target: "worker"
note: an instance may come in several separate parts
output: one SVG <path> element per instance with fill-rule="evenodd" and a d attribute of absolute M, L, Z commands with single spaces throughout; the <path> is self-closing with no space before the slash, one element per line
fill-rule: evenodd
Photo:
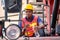
<path fill-rule="evenodd" d="M 39 33 L 39 36 L 44 36 L 44 29 L 43 29 L 44 28 L 43 21 L 40 19 L 40 17 L 36 16 L 33 15 L 33 5 L 31 4 L 27 4 L 25 8 L 26 16 L 25 18 L 22 18 L 22 22 L 19 22 L 19 26 L 22 27 L 22 30 L 26 25 L 29 25 L 26 28 L 25 32 L 24 32 L 24 34 L 26 37 L 34 37 L 35 36 L 35 30 L 37 31 L 38 28 L 38 33 Z M 36 29 L 34 30 L 34 29 Z"/>

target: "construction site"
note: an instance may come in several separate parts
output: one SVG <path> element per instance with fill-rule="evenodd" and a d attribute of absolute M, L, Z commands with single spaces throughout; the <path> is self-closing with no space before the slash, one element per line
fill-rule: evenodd
<path fill-rule="evenodd" d="M 60 40 L 60 0 L 0 0 L 0 40 Z"/>

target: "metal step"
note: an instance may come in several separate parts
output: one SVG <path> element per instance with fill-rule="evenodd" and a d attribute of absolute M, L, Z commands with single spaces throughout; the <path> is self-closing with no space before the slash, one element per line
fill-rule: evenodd
<path fill-rule="evenodd" d="M 32 5 L 43 5 L 43 2 L 31 2 Z"/>

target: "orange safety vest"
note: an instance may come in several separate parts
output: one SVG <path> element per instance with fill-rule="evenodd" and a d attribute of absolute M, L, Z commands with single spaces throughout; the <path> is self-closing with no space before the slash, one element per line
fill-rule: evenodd
<path fill-rule="evenodd" d="M 24 25 L 30 24 L 29 25 L 26 29 L 24 34 L 26 35 L 24 36 L 29 36 L 29 37 L 33 36 L 34 32 L 33 27 L 36 27 L 37 25 L 37 21 L 38 17 L 36 16 L 34 16 L 34 20 L 33 18 L 32 22 L 27 21 L 24 17 L 22 20 L 22 28 L 24 28 Z"/>

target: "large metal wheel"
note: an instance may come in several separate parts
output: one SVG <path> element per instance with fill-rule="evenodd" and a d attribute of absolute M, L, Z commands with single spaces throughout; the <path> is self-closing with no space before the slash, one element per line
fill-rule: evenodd
<path fill-rule="evenodd" d="M 21 33 L 21 29 L 17 26 L 19 25 L 13 24 L 11 25 L 9 25 L 6 29 L 6 36 L 9 38 L 7 39 L 14 40 L 20 37 Z"/>

